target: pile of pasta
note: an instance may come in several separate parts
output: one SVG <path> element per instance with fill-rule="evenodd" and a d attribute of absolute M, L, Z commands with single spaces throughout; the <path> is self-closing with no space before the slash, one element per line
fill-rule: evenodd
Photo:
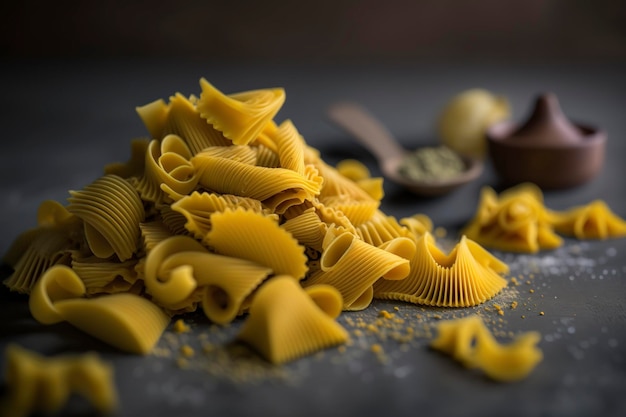
<path fill-rule="evenodd" d="M 38 212 L 38 226 L 20 235 L 4 259 L 15 271 L 4 283 L 13 290 L 30 295 L 31 314 L 42 323 L 68 322 L 122 350 L 143 354 L 149 352 L 174 316 L 201 308 L 211 321 L 222 326 L 245 314 L 238 339 L 251 345 L 272 363 L 283 363 L 324 348 L 347 342 L 348 334 L 335 319 L 344 311 L 366 309 L 375 297 L 401 300 L 421 304 L 453 307 L 478 305 L 496 295 L 506 284 L 507 266 L 470 239 L 463 238 L 448 255 L 437 248 L 430 219 L 420 214 L 398 220 L 381 211 L 382 178 L 372 178 L 365 166 L 351 159 L 334 167 L 324 162 L 318 151 L 307 144 L 290 119 L 277 124 L 274 119 L 285 99 L 284 89 L 264 89 L 226 95 L 202 78 L 200 97 L 176 95 L 136 108 L 151 137 L 132 141 L 129 161 L 107 165 L 102 176 L 80 190 L 70 191 L 67 206 L 54 201 L 43 201 Z"/>
<path fill-rule="evenodd" d="M 524 183 L 503 191 L 499 196 L 491 187 L 484 187 L 481 192 L 480 200 L 475 216 L 462 231 L 463 234 L 484 246 L 505 251 L 535 253 L 541 250 L 554 249 L 562 245 L 563 241 L 559 234 L 580 239 L 603 239 L 626 236 L 626 221 L 614 214 L 603 200 L 595 200 L 588 204 L 574 207 L 564 211 L 551 210 L 545 206 L 542 190 L 533 183 Z"/>

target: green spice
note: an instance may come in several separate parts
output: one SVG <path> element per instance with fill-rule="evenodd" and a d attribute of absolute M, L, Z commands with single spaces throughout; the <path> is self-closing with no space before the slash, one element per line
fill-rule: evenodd
<path fill-rule="evenodd" d="M 457 176 L 465 170 L 465 165 L 460 156 L 450 149 L 444 146 L 437 147 L 422 147 L 407 155 L 401 163 L 398 170 L 399 173 L 408 179 L 418 181 L 435 181 L 449 179 Z"/>

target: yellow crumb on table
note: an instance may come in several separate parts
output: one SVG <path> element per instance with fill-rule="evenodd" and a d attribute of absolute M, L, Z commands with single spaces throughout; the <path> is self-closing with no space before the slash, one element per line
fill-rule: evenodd
<path fill-rule="evenodd" d="M 180 352 L 183 357 L 190 358 L 194 356 L 196 354 L 195 353 L 194 349 L 190 346 L 185 344 L 186 345 L 181 346 L 180 351 Z"/>
<path fill-rule="evenodd" d="M 189 326 L 185 323 L 183 319 L 179 319 L 174 322 L 173 326 L 173 330 L 177 333 L 186 333 L 190 331 L 191 330 Z"/>

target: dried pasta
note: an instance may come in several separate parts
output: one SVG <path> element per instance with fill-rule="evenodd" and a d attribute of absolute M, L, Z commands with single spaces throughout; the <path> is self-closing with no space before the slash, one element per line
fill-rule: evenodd
<path fill-rule="evenodd" d="M 344 232 L 333 238 L 324 247 L 320 261 L 321 269 L 306 279 L 305 287 L 318 284 L 325 284 L 330 285 L 338 289 L 342 296 L 345 310 L 350 310 L 362 309 L 370 305 L 372 293 L 371 288 L 374 283 L 382 278 L 393 280 L 402 279 L 409 273 L 409 261 L 397 255 L 366 243 L 349 233 Z"/>
<path fill-rule="evenodd" d="M 66 210 L 84 220 L 85 237 L 92 252 L 100 258 L 108 258 L 115 254 L 121 262 L 129 259 L 137 249 L 139 242 L 139 223 L 144 220 L 145 214 L 143 204 L 136 191 L 127 181 L 116 175 L 105 175 L 79 191 L 70 191 L 69 205 Z"/>
<path fill-rule="evenodd" d="M 285 98 L 283 89 L 268 89 L 225 95 L 203 78 L 200 97 L 175 94 L 168 101 L 157 100 L 136 109 L 150 137 L 132 140 L 129 160 L 104 166 L 104 175 L 82 189 L 70 192 L 67 208 L 56 202 L 42 203 L 37 227 L 20 235 L 5 258 L 15 271 L 5 284 L 13 290 L 30 294 L 29 305 L 34 319 L 47 324 L 65 321 L 121 350 L 144 355 L 152 349 L 172 317 L 201 308 L 212 323 L 223 325 L 247 314 L 239 339 L 254 347 L 271 362 L 281 363 L 348 340 L 346 332 L 336 320 L 343 310 L 363 310 L 370 305 L 374 297 L 390 298 L 404 291 L 402 298 L 415 303 L 438 305 L 477 304 L 498 292 L 503 265 L 469 240 L 462 240 L 455 252 L 458 264 L 470 265 L 485 276 L 481 283 L 452 290 L 431 280 L 427 292 L 417 291 L 419 271 L 428 255 L 439 261 L 447 257 L 435 251 L 429 242 L 433 222 L 422 214 L 398 220 L 379 209 L 384 195 L 382 178 L 372 178 L 365 165 L 347 160 L 334 167 L 324 161 L 317 150 L 309 146 L 290 119 L 279 123 L 274 120 Z M 466 283 L 473 279 L 457 271 L 444 279 Z"/>
<path fill-rule="evenodd" d="M 118 397 L 113 378 L 113 368 L 108 364 L 102 361 L 97 354 L 92 353 L 70 356 L 61 356 L 47 358 L 14 344 L 10 344 L 5 350 L 7 395 L 0 404 L 2 415 L 14 417 L 27 417 L 34 413 L 43 413 L 47 415 L 58 413 L 68 401 L 71 394 L 79 394 L 88 400 L 98 412 L 105 414 L 115 411 L 118 407 Z"/>
<path fill-rule="evenodd" d="M 124 351 L 141 354 L 149 353 L 171 320 L 160 308 L 145 298 L 129 293 L 121 293 L 87 299 L 82 297 L 85 293 L 85 287 L 79 276 L 70 267 L 58 265 L 51 268 L 43 274 L 30 296 L 29 303 L 31 313 L 35 319 L 44 324 L 50 324 L 66 321 L 88 334 Z"/>
<path fill-rule="evenodd" d="M 146 262 L 146 280 L 147 290 L 155 296 L 155 300 L 166 306 L 173 306 L 184 301 L 198 288 L 203 289 L 202 304 L 204 312 L 209 319 L 218 324 L 228 324 L 243 310 L 245 300 L 267 277 L 273 269 L 244 259 L 215 254 L 208 251 L 192 238 L 183 236 L 176 236 L 162 242 L 151 251 Z"/>
<path fill-rule="evenodd" d="M 236 145 L 246 145 L 255 140 L 280 109 L 285 99 L 285 92 L 281 88 L 250 91 L 227 95 L 218 90 L 205 79 L 200 79 L 202 93 L 196 107 L 204 119 L 220 131 Z"/>
<path fill-rule="evenodd" d="M 328 286 L 312 288 L 313 296 L 319 302 L 324 301 L 321 308 L 301 287 L 293 277 L 282 275 L 272 278 L 259 289 L 252 302 L 249 314 L 236 339 L 251 345 L 269 361 L 276 364 L 284 363 L 324 348 L 344 343 L 348 340 L 348 334 L 334 319 L 341 305 L 341 298 L 333 287 Z"/>
<path fill-rule="evenodd" d="M 540 250 L 553 249 L 562 245 L 562 239 L 554 232 L 550 220 L 550 216 L 543 204 L 543 196 L 541 190 L 533 184 L 526 183 L 504 191 L 499 197 L 492 188 L 486 187 L 482 190 L 478 209 L 475 216 L 461 232 L 466 236 L 484 246 L 507 251 L 536 253 Z"/>
<path fill-rule="evenodd" d="M 475 215 L 463 231 L 468 237 L 487 247 L 509 251 L 534 253 L 543 250 L 553 249 L 560 246 L 564 240 L 557 233 L 581 239 L 602 239 L 626 236 L 626 222 L 611 211 L 604 201 L 596 200 L 586 205 L 574 207 L 562 212 L 551 210 L 544 206 L 542 192 L 535 184 L 525 183 L 504 191 L 498 196 L 492 188 L 486 187 L 482 190 L 479 206 Z"/>
<path fill-rule="evenodd" d="M 393 299 L 441 307 L 468 307 L 480 304 L 496 295 L 500 290 L 506 286 L 507 282 L 500 274 L 509 272 L 507 265 L 497 259 L 477 244 L 464 236 L 451 252 L 447 256 L 439 250 L 432 235 L 427 232 L 418 240 L 415 255 L 411 260 L 410 274 L 406 279 L 399 281 L 380 280 L 374 284 L 374 296 L 383 299 Z"/>
<path fill-rule="evenodd" d="M 246 259 L 271 268 L 275 274 L 283 274 L 292 276 L 298 280 L 303 278 L 307 270 L 307 259 L 304 253 L 304 249 L 288 232 L 281 228 L 274 218 L 255 212 L 239 208 L 235 210 L 228 209 L 212 216 L 212 229 L 207 235 L 205 240 L 206 244 L 220 254 Z"/>
<path fill-rule="evenodd" d="M 529 375 L 543 357 L 541 350 L 535 346 L 540 341 L 540 333 L 532 331 L 518 335 L 513 342 L 507 345 L 501 345 L 495 339 L 478 316 L 470 316 L 465 318 L 440 322 L 437 326 L 438 335 L 431 343 L 431 347 L 449 355 L 468 368 L 477 368 L 481 370 L 489 377 L 495 380 L 508 382 L 522 379 Z"/>
<path fill-rule="evenodd" d="M 606 239 L 612 237 L 622 237 L 626 236 L 626 222 L 621 218 L 612 212 L 605 202 L 600 200 L 596 200 L 586 205 L 572 208 L 562 213 L 552 212 L 552 223 L 555 230 L 559 233 L 565 235 L 572 236 L 578 239 Z"/>

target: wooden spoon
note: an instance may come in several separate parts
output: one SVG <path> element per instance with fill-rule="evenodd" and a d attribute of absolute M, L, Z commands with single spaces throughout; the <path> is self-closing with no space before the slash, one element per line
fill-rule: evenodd
<path fill-rule="evenodd" d="M 415 194 L 426 196 L 432 196 L 445 194 L 475 179 L 481 174 L 483 167 L 482 161 L 467 157 L 461 156 L 466 169 L 456 177 L 439 180 L 428 180 L 416 181 L 405 177 L 399 173 L 398 168 L 405 157 L 409 152 L 402 147 L 385 127 L 365 109 L 357 104 L 348 102 L 339 102 L 330 106 L 328 113 L 329 119 L 352 135 L 374 155 L 384 176 L 390 180 L 403 186 Z"/>

